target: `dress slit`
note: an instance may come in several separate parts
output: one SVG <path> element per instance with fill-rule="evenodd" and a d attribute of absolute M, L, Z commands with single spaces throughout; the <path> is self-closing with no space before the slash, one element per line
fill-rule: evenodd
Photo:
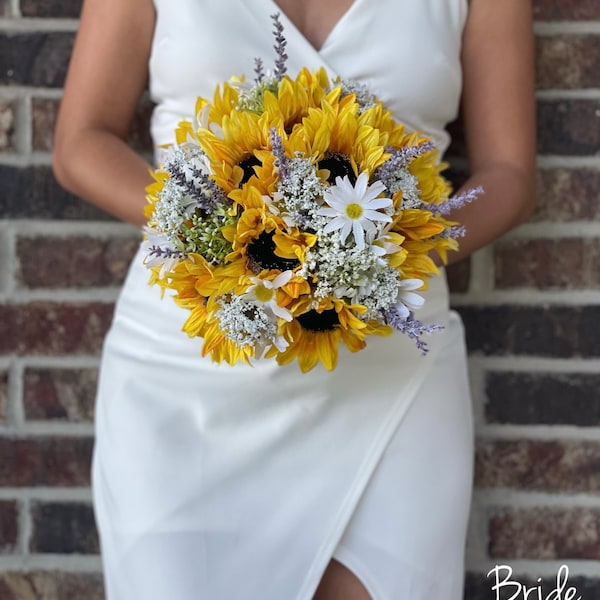
<path fill-rule="evenodd" d="M 403 419 L 413 402 L 428 372 L 428 360 L 435 361 L 436 349 L 430 352 L 429 356 L 418 365 L 410 381 L 406 383 L 406 387 L 382 422 L 381 426 L 357 471 L 356 475 L 337 513 L 334 518 L 329 532 L 325 537 L 308 571 L 302 587 L 297 596 L 297 600 L 311 600 L 330 561 L 334 556 L 335 550 L 342 537 L 363 494 L 386 448 L 394 434 L 401 425 Z"/>

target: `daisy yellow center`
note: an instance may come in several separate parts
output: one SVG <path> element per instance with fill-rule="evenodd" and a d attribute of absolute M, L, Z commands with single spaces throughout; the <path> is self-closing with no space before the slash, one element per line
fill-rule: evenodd
<path fill-rule="evenodd" d="M 264 303 L 271 301 L 273 297 L 274 290 L 269 288 L 261 284 L 256 287 L 255 292 L 257 300 Z"/>
<path fill-rule="evenodd" d="M 356 203 L 349 203 L 346 208 L 346 213 L 347 217 L 353 220 L 358 219 L 362 216 L 363 210 L 362 206 Z"/>

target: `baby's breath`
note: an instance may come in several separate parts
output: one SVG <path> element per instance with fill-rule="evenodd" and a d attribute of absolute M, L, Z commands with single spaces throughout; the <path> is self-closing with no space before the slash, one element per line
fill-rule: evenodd
<path fill-rule="evenodd" d="M 339 84 L 341 88 L 343 97 L 353 94 L 355 95 L 355 100 L 359 107 L 358 112 L 360 114 L 370 108 L 376 106 L 378 102 L 376 97 L 369 89 L 367 85 L 351 80 L 341 80 Z"/>
<path fill-rule="evenodd" d="M 360 249 L 355 246 L 347 246 L 341 243 L 338 231 L 331 234 L 319 236 L 319 242 L 313 247 L 307 249 L 304 263 L 300 271 L 300 275 L 309 279 L 316 278 L 314 293 L 315 297 L 322 298 L 333 295 L 340 297 L 354 298 L 360 288 L 368 283 L 372 275 L 373 270 L 377 268 L 377 257 L 370 247 Z"/>
<path fill-rule="evenodd" d="M 328 186 L 321 181 L 316 172 L 316 168 L 311 159 L 299 155 L 286 161 L 286 174 L 279 179 L 278 190 L 280 194 L 284 210 L 296 224 L 300 223 L 304 226 L 314 229 L 321 223 L 326 223 L 326 220 L 316 214 L 321 205 L 322 196 Z"/>
<path fill-rule="evenodd" d="M 168 180 L 158 195 L 160 201 L 154 204 L 154 208 L 153 219 L 156 223 L 158 229 L 169 232 L 177 229 L 188 217 L 195 210 L 196 204 L 195 198 L 193 198 L 173 180 Z"/>
<path fill-rule="evenodd" d="M 241 347 L 248 346 L 262 346 L 266 343 L 274 342 L 277 338 L 277 325 L 274 317 L 267 312 L 260 305 L 245 301 L 242 297 L 232 294 L 228 294 L 220 297 L 218 301 L 221 307 L 215 314 L 219 321 L 219 327 L 225 333 L 226 337 Z"/>
<path fill-rule="evenodd" d="M 379 264 L 372 274 L 372 277 L 368 284 L 362 287 L 357 295 L 356 301 L 368 308 L 367 312 L 360 317 L 365 320 L 381 320 L 383 312 L 391 308 L 397 303 L 398 297 L 400 277 L 398 271 L 391 267 Z"/>
<path fill-rule="evenodd" d="M 421 208 L 421 193 L 418 184 L 418 178 L 409 171 L 406 167 L 398 168 L 387 180 L 386 184 L 392 196 L 402 190 L 402 200 L 401 209 Z"/>

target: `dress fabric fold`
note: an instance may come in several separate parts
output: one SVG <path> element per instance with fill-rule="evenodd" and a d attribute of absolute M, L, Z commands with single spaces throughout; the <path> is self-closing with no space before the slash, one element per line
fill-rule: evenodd
<path fill-rule="evenodd" d="M 335 557 L 358 574 L 375 600 L 459 600 L 462 594 L 463 556 L 471 487 L 473 446 L 471 412 L 462 324 L 449 305 L 444 273 L 430 281 L 419 319 L 445 327 L 427 339 L 430 355 L 422 357 L 412 341 L 399 334 L 368 339 L 366 350 L 353 354 L 342 348 L 336 370 L 329 372 L 320 366 L 303 375 L 295 363 L 282 367 L 271 360 L 257 360 L 251 365 L 218 365 L 201 356 L 202 339 L 190 339 L 181 330 L 188 313 L 148 284 L 141 249 L 133 260 L 104 346 L 97 400 L 93 482 L 94 503 L 100 536 L 108 600 L 199 600 L 310 600 L 331 557 Z M 394 110 L 396 118 L 433 136 L 443 152 L 449 140 L 443 126 L 456 115 L 460 92 L 460 40 L 467 11 L 466 0 L 357 0 L 317 52 L 283 15 L 291 75 L 303 66 L 326 66 L 330 75 L 361 80 Z M 254 56 L 268 61 L 273 54 L 270 16 L 278 9 L 272 0 L 155 1 L 157 18 L 150 65 L 150 93 L 156 104 L 151 129 L 157 148 L 172 141 L 176 123 L 192 116 L 197 95 L 211 98 L 215 85 L 233 75 L 252 75 Z"/>

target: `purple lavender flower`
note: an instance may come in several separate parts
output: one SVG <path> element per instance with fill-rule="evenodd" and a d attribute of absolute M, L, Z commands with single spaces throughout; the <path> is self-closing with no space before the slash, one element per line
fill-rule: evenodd
<path fill-rule="evenodd" d="M 459 209 L 476 199 L 479 195 L 483 194 L 484 191 L 481 185 L 454 196 L 439 204 L 432 204 L 423 203 L 422 208 L 430 211 L 435 214 L 442 215 L 447 215 L 455 209 Z"/>
<path fill-rule="evenodd" d="M 392 155 L 378 170 L 375 177 L 385 182 L 393 178 L 396 171 L 401 168 L 406 166 L 415 158 L 422 155 L 431 150 L 435 147 L 433 143 L 428 141 L 414 146 L 409 146 L 399 149 L 387 147 L 386 152 Z"/>
<path fill-rule="evenodd" d="M 187 254 L 184 252 L 182 252 L 168 248 L 162 248 L 156 245 L 152 245 L 148 250 L 148 255 L 168 259 L 183 259 L 187 258 Z"/>
<path fill-rule="evenodd" d="M 271 151 L 275 158 L 275 165 L 277 168 L 279 177 L 283 179 L 288 175 L 289 161 L 285 153 L 282 137 L 278 133 L 276 128 L 272 127 L 269 132 L 271 145 Z"/>
<path fill-rule="evenodd" d="M 465 237 L 466 233 L 466 227 L 462 225 L 459 225 L 450 227 L 440 234 L 440 237 L 446 239 L 450 238 L 457 239 Z"/>
<path fill-rule="evenodd" d="M 422 321 L 414 319 L 412 311 L 409 316 L 405 319 L 395 307 L 394 307 L 383 312 L 382 315 L 385 323 L 395 329 L 399 332 L 406 335 L 415 342 L 418 349 L 424 357 L 428 352 L 427 344 L 420 337 L 434 333 L 443 329 L 442 325 L 425 325 Z"/>
<path fill-rule="evenodd" d="M 208 213 L 212 213 L 217 206 L 223 204 L 229 204 L 230 201 L 214 181 L 200 169 L 196 167 L 191 169 L 192 177 L 200 181 L 199 185 L 195 184 L 193 180 L 188 180 L 182 168 L 172 163 L 167 166 L 167 170 L 172 180 L 176 182 L 198 204 L 199 208 Z"/>
<path fill-rule="evenodd" d="M 259 84 L 263 81 L 265 73 L 264 72 L 264 66 L 262 58 L 255 58 L 254 61 L 255 66 L 254 67 L 254 71 L 256 76 L 255 79 L 255 84 Z"/>
<path fill-rule="evenodd" d="M 274 28 L 273 33 L 275 37 L 275 43 L 274 47 L 277 57 L 275 63 L 275 70 L 274 75 L 277 80 L 281 80 L 284 76 L 286 72 L 286 62 L 288 57 L 285 51 L 287 41 L 283 33 L 283 26 L 280 20 L 280 13 L 276 13 L 270 16 L 272 17 Z"/>

